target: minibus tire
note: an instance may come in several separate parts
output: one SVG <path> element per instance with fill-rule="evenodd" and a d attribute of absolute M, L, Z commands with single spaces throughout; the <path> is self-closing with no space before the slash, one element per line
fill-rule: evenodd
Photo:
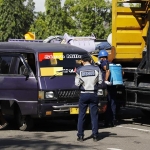
<path fill-rule="evenodd" d="M 33 128 L 34 124 L 34 123 L 33 119 L 29 116 L 28 115 L 24 116 L 22 115 L 20 110 L 18 109 L 16 112 L 15 116 L 16 116 L 17 123 L 19 128 L 19 130 L 24 131 L 29 131 Z"/>

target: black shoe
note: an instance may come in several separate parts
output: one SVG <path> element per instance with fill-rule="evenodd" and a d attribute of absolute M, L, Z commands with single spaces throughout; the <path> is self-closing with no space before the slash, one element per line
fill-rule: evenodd
<path fill-rule="evenodd" d="M 93 136 L 93 141 L 96 142 L 98 141 L 98 136 Z"/>
<path fill-rule="evenodd" d="M 111 127 L 115 127 L 115 125 L 116 127 L 115 122 L 111 122 L 110 125 Z"/>
<path fill-rule="evenodd" d="M 81 136 L 77 138 L 77 141 L 81 142 L 85 141 L 83 140 L 84 138 L 85 137 Z"/>

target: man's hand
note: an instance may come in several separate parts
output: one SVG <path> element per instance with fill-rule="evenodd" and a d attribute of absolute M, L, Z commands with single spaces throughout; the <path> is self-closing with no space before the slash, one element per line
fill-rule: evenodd
<path fill-rule="evenodd" d="M 111 85 L 112 85 L 112 83 L 108 81 L 103 81 L 106 83 L 104 84 Z"/>
<path fill-rule="evenodd" d="M 99 61 L 95 64 L 100 65 L 102 63 Z"/>

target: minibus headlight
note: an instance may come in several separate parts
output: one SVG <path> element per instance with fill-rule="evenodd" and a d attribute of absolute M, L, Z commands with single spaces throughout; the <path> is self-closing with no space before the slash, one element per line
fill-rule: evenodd
<path fill-rule="evenodd" d="M 103 90 L 101 89 L 99 89 L 97 93 L 98 97 L 99 96 L 103 95 Z"/>
<path fill-rule="evenodd" d="M 54 92 L 52 91 L 47 92 L 45 94 L 45 96 L 48 100 L 50 98 L 54 98 Z"/>

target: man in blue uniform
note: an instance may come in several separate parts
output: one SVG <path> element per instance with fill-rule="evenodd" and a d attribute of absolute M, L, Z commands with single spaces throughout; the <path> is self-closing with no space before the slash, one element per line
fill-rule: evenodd
<path fill-rule="evenodd" d="M 116 97 L 117 93 L 116 86 L 111 85 L 111 83 L 109 81 L 110 72 L 109 68 L 109 64 L 110 62 L 108 60 L 108 52 L 105 50 L 100 50 L 98 57 L 99 57 L 99 61 L 98 63 L 100 68 L 102 72 L 103 79 L 105 83 L 107 86 L 108 95 L 107 96 L 108 103 L 107 104 L 106 115 L 105 122 L 104 126 L 106 127 L 110 126 L 114 127 L 116 112 Z"/>
<path fill-rule="evenodd" d="M 81 60 L 82 66 L 78 68 L 77 68 L 75 80 L 75 85 L 79 87 L 81 92 L 79 102 L 79 108 L 78 123 L 77 127 L 78 131 L 77 136 L 78 136 L 77 140 L 79 141 L 83 141 L 84 137 L 84 131 L 83 127 L 85 119 L 86 113 L 86 111 L 88 107 L 90 108 L 90 112 L 92 124 L 92 130 L 93 140 L 96 141 L 98 140 L 98 98 L 97 94 L 98 86 L 99 85 L 102 83 L 102 75 L 100 70 L 98 66 L 91 65 L 91 57 L 88 55 L 86 54 L 82 56 Z"/>

